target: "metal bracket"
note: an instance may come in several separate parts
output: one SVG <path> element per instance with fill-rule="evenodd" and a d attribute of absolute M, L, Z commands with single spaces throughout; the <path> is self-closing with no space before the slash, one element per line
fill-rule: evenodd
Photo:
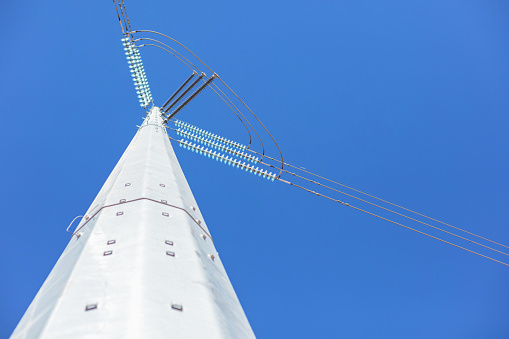
<path fill-rule="evenodd" d="M 85 216 L 80 215 L 78 216 L 76 216 L 69 225 L 66 230 L 66 232 L 73 234 L 74 234 L 74 232 L 70 232 L 69 229 L 72 225 L 76 219 L 81 218 L 79 217 L 83 218 Z"/>

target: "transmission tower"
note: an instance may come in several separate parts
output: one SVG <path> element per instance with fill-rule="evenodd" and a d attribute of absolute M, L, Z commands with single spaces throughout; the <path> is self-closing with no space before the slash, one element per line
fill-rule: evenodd
<path fill-rule="evenodd" d="M 253 338 L 254 334 L 234 291 L 216 250 L 212 238 L 173 151 L 170 139 L 183 148 L 270 181 L 282 183 L 412 231 L 506 266 L 508 263 L 483 254 L 455 242 L 464 241 L 469 246 L 478 246 L 492 254 L 509 256 L 505 251 L 508 246 L 330 179 L 284 161 L 282 152 L 273 136 L 257 116 L 237 94 L 191 50 L 170 36 L 151 30 L 132 30 L 123 1 L 114 2 L 122 34 L 122 42 L 140 104 L 147 113 L 145 120 L 89 209 L 74 231 L 68 245 L 13 333 L 12 338 L 167 338 Z M 249 136 L 249 144 L 241 144 L 175 118 L 186 106 L 207 88 L 213 91 L 240 121 Z M 160 108 L 155 106 L 140 55 L 140 48 L 149 46 L 165 50 L 193 72 Z M 263 138 L 249 120 L 248 116 L 255 121 L 278 151 L 279 158 L 266 155 Z M 361 208 L 334 196 L 340 195 L 365 205 Z M 252 148 L 252 141 L 258 139 L 261 152 Z M 417 227 L 432 230 L 434 235 L 423 231 Z M 401 220 L 414 223 L 412 227 L 403 224 Z M 174 47 L 156 39 L 162 37 Z M 440 238 L 445 234 L 454 240 Z M 173 130 L 173 138 L 166 133 Z"/>

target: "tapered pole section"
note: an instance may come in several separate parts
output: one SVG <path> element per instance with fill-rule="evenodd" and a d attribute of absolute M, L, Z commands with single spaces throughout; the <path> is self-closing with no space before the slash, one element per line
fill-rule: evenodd
<path fill-rule="evenodd" d="M 228 278 L 214 245 L 213 240 L 178 162 L 163 125 L 159 108 L 154 106 L 75 231 L 68 245 L 13 333 L 12 338 L 247 338 L 255 338 L 252 330 Z"/>

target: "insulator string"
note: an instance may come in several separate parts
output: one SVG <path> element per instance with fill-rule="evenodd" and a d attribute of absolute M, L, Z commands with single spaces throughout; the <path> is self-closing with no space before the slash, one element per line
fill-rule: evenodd
<path fill-rule="evenodd" d="M 177 135 L 199 142 L 207 146 L 229 153 L 233 155 L 255 163 L 259 163 L 259 158 L 254 156 L 249 155 L 243 152 L 239 149 L 236 149 L 232 147 L 228 147 L 227 145 L 217 141 L 210 140 L 205 137 L 201 137 L 185 130 L 179 129 L 175 129 L 169 128 L 174 131 L 175 131 Z"/>
<path fill-rule="evenodd" d="M 173 140 L 179 143 L 179 146 L 189 150 L 216 160 L 245 171 L 264 178 L 268 180 L 273 181 L 277 180 L 277 176 L 274 174 L 265 170 L 265 171 L 241 161 L 232 157 L 229 157 L 217 152 L 208 149 L 202 146 L 199 146 L 183 139 L 179 140 L 169 137 L 169 139 Z"/>
<path fill-rule="evenodd" d="M 168 105 L 174 98 L 189 82 L 197 73 L 198 72 L 194 71 L 193 72 L 184 82 L 172 95 L 161 107 L 161 110 L 163 110 L 167 104 Z"/>
<path fill-rule="evenodd" d="M 487 259 L 509 267 L 509 264 L 469 249 L 438 237 L 418 230 L 411 227 L 368 211 L 345 202 L 312 190 L 286 180 L 280 178 L 272 177 L 276 180 L 290 185 L 320 197 L 323 197 L 329 200 L 336 202 L 364 213 L 389 222 L 434 239 L 458 248 Z M 169 137 L 170 139 L 179 143 L 179 145 L 203 155 L 214 157 L 210 151 L 204 149 L 204 147 L 197 147 L 194 145 L 183 140 L 179 140 Z M 230 164 L 235 162 L 226 157 L 220 155 L 216 160 Z M 460 237 L 461 239 L 483 246 L 482 244 L 476 243 L 466 238 Z M 259 163 L 263 165 L 275 168 L 274 166 L 261 162 Z M 497 252 L 507 255 L 507 254 L 491 248 L 484 246 Z M 456 236 L 455 234 L 445 231 L 447 233 L 451 235 Z M 410 219 L 418 222 L 420 221 L 410 218 Z M 353 196 L 346 194 L 349 196 L 354 197 Z"/>
<path fill-rule="evenodd" d="M 366 200 L 345 192 L 336 189 L 284 169 L 284 172 L 322 187 L 342 194 L 386 211 L 408 219 L 453 236 L 504 255 L 509 256 L 509 254 L 456 234 L 422 221 Z M 176 129 L 172 129 L 179 135 L 196 140 L 197 141 L 206 145 L 216 147 L 216 144 L 205 138 L 214 138 L 223 145 L 219 145 L 224 151 L 226 143 L 227 144 L 234 147 L 240 148 L 246 150 L 245 146 L 242 145 L 199 128 L 188 123 L 178 120 L 173 120 L 174 124 L 180 128 Z M 277 167 L 259 160 L 260 164 L 276 169 L 279 169 Z M 203 137 L 193 134 L 194 132 L 203 136 Z M 252 151 L 253 153 L 260 154 L 260 153 Z"/>
<path fill-rule="evenodd" d="M 165 126 L 167 124 L 170 119 L 171 119 L 190 102 L 201 92 L 207 87 L 208 87 L 211 82 L 216 78 L 214 73 L 203 85 L 202 85 L 193 93 L 187 98 L 186 98 L 184 102 L 172 112 L 170 113 L 164 122 Z"/>
<path fill-rule="evenodd" d="M 192 82 L 186 90 L 182 93 L 165 109 L 164 114 L 165 114 L 173 107 L 197 84 L 205 75 L 205 73 L 201 73 L 197 79 Z"/>
<path fill-rule="evenodd" d="M 126 56 L 138 96 L 140 104 L 144 109 L 153 101 L 151 93 L 146 75 L 141 58 L 138 48 L 133 43 L 129 41 L 128 36 L 121 39 L 124 46 Z"/>
<path fill-rule="evenodd" d="M 246 146 L 228 139 L 199 128 L 186 122 L 175 119 L 174 118 L 173 122 L 175 125 L 182 129 L 186 129 L 197 133 L 202 135 L 206 137 L 209 137 L 218 141 L 226 145 L 232 146 L 237 148 L 241 150 L 247 150 Z"/>

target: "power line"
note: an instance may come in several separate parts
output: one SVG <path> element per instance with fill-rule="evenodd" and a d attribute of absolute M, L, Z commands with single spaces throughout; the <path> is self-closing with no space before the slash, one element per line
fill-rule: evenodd
<path fill-rule="evenodd" d="M 307 181 L 318 185 L 325 188 L 342 194 L 373 206 L 397 215 L 408 219 L 432 228 L 467 241 L 504 255 L 509 256 L 509 254 L 485 245 L 474 241 L 456 234 L 437 227 L 416 219 L 384 207 L 373 203 L 342 191 L 335 189 L 304 177 L 288 171 L 284 169 L 284 172 L 290 174 Z M 264 165 L 277 169 L 275 166 L 261 162 Z"/>
<path fill-rule="evenodd" d="M 197 67 L 188 59 L 180 53 L 171 47 L 163 43 L 158 40 L 149 38 L 138 38 L 133 40 L 133 42 L 134 42 L 146 40 L 153 41 L 158 43 L 166 47 L 175 53 L 176 53 L 192 66 L 195 69 L 202 73 L 202 71 Z"/>
<path fill-rule="evenodd" d="M 433 218 L 420 213 L 402 206 L 396 204 L 375 196 L 343 184 L 319 175 L 296 166 L 288 163 L 283 164 L 298 170 L 338 185 L 362 194 L 372 198 L 383 202 L 396 207 L 415 214 L 428 219 L 450 227 L 458 230 L 473 236 L 506 248 L 509 248 L 509 246 L 500 243 L 474 233 Z M 279 162 L 279 160 L 266 155 L 267 158 L 274 161 Z M 248 151 L 252 152 L 256 154 L 260 155 L 260 153 L 249 149 Z M 326 186 L 313 181 L 314 180 L 308 180 L 322 186 L 326 187 Z M 294 174 L 289 172 L 287 173 Z"/>
<path fill-rule="evenodd" d="M 260 164 L 274 168 L 279 170 L 278 180 L 317 195 L 374 216 L 451 245 L 504 265 L 509 266 L 505 263 L 453 243 L 415 229 L 392 220 L 362 209 L 320 193 L 311 190 L 302 186 L 292 183 L 281 178 L 282 173 L 287 173 L 301 179 L 315 184 L 329 190 L 334 191 L 394 214 L 408 219 L 469 242 L 473 244 L 478 245 L 501 254 L 509 256 L 509 254 L 443 229 L 417 219 L 382 206 L 348 193 L 339 190 L 303 176 L 286 170 L 283 166 L 288 166 L 303 172 L 346 188 L 404 210 L 463 232 L 473 236 L 506 248 L 509 247 L 489 239 L 433 218 L 396 204 L 316 174 L 312 172 L 284 162 L 282 151 L 272 135 L 254 112 L 249 107 L 220 77 L 215 74 L 211 78 L 204 76 L 207 80 L 199 78 L 205 83 L 195 93 L 198 93 L 210 84 L 215 87 L 214 91 L 227 105 L 236 115 L 243 124 L 249 133 L 249 128 L 245 125 L 244 119 L 256 134 L 261 143 L 262 149 L 261 153 L 249 149 L 251 142 L 251 134 L 248 150 L 261 156 Z M 277 148 L 280 155 L 280 160 L 265 155 L 265 149 L 262 138 L 258 134 L 256 130 L 249 121 L 222 90 L 216 84 L 211 84 L 212 80 L 217 77 L 220 80 L 221 84 L 226 87 L 231 94 L 245 107 L 263 128 Z M 159 43 L 169 48 L 173 53 L 168 50 L 157 45 L 147 44 L 141 46 L 155 46 L 167 51 L 189 67 L 188 63 L 201 72 L 202 71 L 180 53 L 167 45 L 157 40 L 148 38 L 140 38 L 133 41 L 150 40 Z M 214 71 L 187 47 L 178 41 L 164 34 L 155 31 L 143 30 L 131 31 L 128 17 L 127 19 L 130 34 L 143 32 L 161 35 L 167 38 L 181 46 L 210 71 Z M 164 121 L 166 122 L 197 95 L 193 94 Z M 262 161 L 264 157 L 270 160 L 278 162 L 281 166 L 280 168 Z M 122 11 L 122 5 L 119 4 L 125 23 L 126 17 Z M 226 156 L 226 162 L 230 161 Z M 176 101 L 169 108 L 175 105 Z"/>
<path fill-rule="evenodd" d="M 319 193 L 298 185 L 282 179 L 277 179 L 282 182 L 301 189 L 313 194 L 333 201 L 352 208 L 359 211 L 373 216 L 386 221 L 413 231 L 426 236 L 440 241 L 453 246 L 474 254 L 501 264 L 509 267 L 509 264 L 495 259 L 474 251 L 437 237 L 415 229 L 397 222 L 362 209 L 351 205 L 342 201 L 332 198 L 323 194 Z"/>
<path fill-rule="evenodd" d="M 284 172 L 322 187 L 339 193 L 355 199 L 394 214 L 437 230 L 455 237 L 504 255 L 509 256 L 507 253 L 485 245 L 454 233 L 443 229 L 409 216 L 379 205 L 351 194 L 341 191 L 305 177 L 289 171 L 283 168 L 283 172 Z M 279 169 L 275 166 L 264 162 L 260 160 L 259 164 L 273 168 Z M 182 136 L 191 138 L 194 136 L 185 134 Z M 260 153 L 252 150 L 250 152 L 260 155 Z M 310 192 L 317 194 L 319 193 L 306 189 Z M 290 167 L 298 168 L 298 167 L 288 164 Z M 210 132 L 203 131 L 207 136 Z M 267 157 L 268 159 L 277 160 L 268 156 Z M 480 237 L 471 232 L 467 233 Z M 191 130 L 196 127 L 190 125 Z M 303 171 L 307 173 L 313 173 L 308 171 Z M 197 129 L 198 132 L 202 131 L 201 129 Z M 199 137 L 197 141 L 201 142 Z M 334 200 L 340 202 L 339 200 L 333 199 Z M 293 184 L 291 184 L 297 186 L 299 185 Z M 287 181 L 283 181 L 288 183 Z"/>
<path fill-rule="evenodd" d="M 116 11 L 119 22 L 122 32 L 123 36 L 125 34 L 121 19 L 118 11 L 117 5 L 115 1 L 116 0 L 113 0 L 113 1 Z"/>

